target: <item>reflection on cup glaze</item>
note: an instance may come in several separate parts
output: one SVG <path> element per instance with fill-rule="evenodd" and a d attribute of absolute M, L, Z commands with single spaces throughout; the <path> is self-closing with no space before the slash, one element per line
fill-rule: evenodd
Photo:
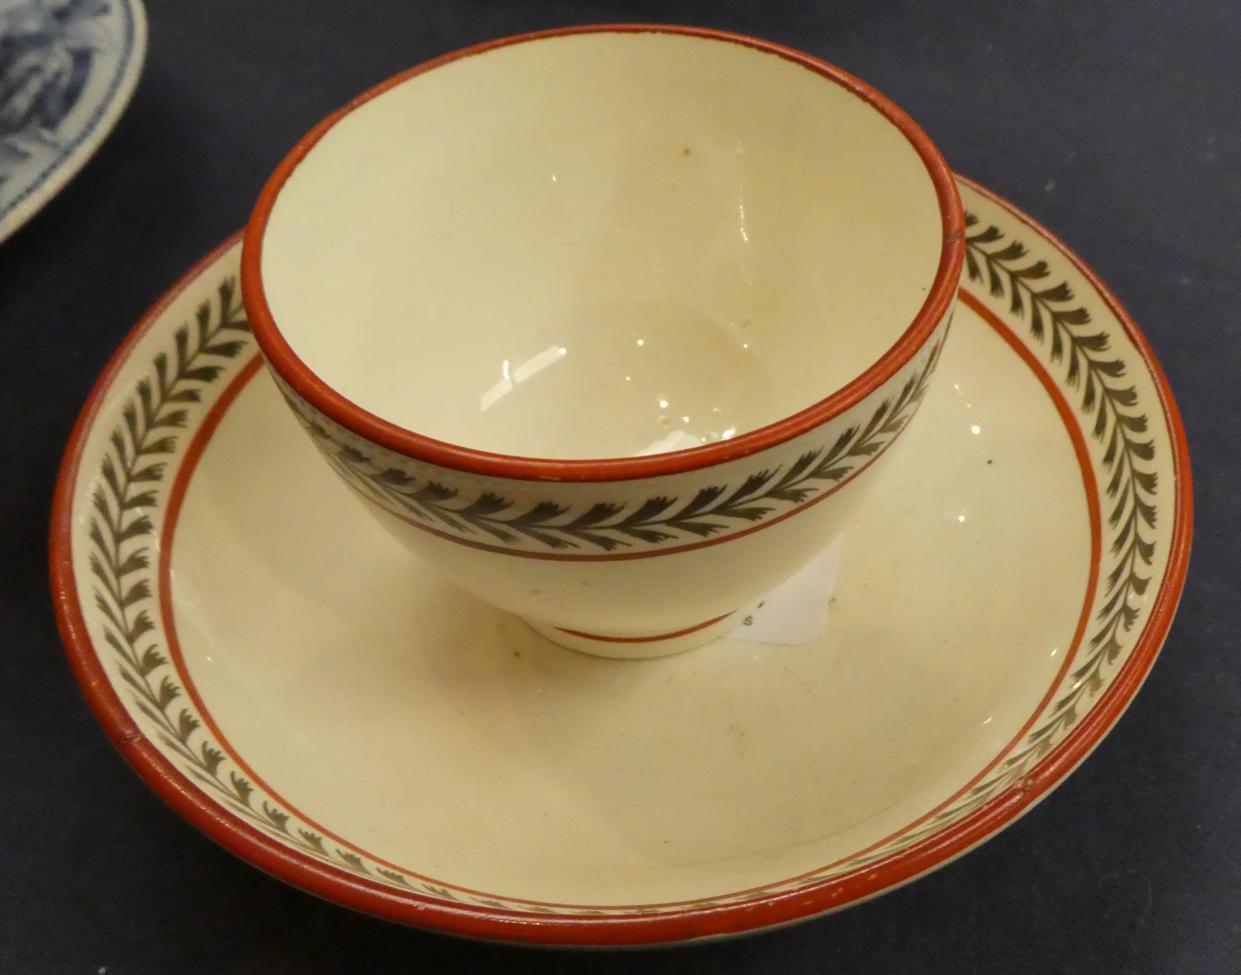
<path fill-rule="evenodd" d="M 767 367 L 759 358 L 750 315 L 724 322 L 704 312 L 669 303 L 635 302 L 587 305 L 543 327 L 532 340 L 510 339 L 493 371 L 494 380 L 477 394 L 476 431 L 469 442 L 486 450 L 523 442 L 528 453 L 547 456 L 565 451 L 565 444 L 591 442 L 593 456 L 640 456 L 686 449 L 727 439 L 767 422 L 772 414 L 772 385 Z"/>

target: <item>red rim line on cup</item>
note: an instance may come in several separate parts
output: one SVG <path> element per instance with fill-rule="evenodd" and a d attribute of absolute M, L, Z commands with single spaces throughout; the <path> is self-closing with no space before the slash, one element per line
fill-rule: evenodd
<path fill-rule="evenodd" d="M 270 366 L 310 405 L 353 433 L 394 452 L 446 468 L 511 479 L 549 481 L 615 481 L 676 474 L 730 461 L 774 447 L 814 428 L 851 408 L 897 373 L 918 353 L 955 301 L 965 250 L 963 209 L 952 171 L 929 138 L 907 113 L 875 89 L 837 67 L 793 49 L 745 35 L 692 27 L 645 24 L 613 24 L 563 28 L 516 35 L 458 50 L 416 66 L 373 87 L 321 121 L 284 157 L 263 189 L 245 231 L 241 270 L 243 298 L 254 334 Z M 896 342 L 872 365 L 843 387 L 801 411 L 728 440 L 644 457 L 566 460 L 515 456 L 473 449 L 418 434 L 367 411 L 329 386 L 296 355 L 276 324 L 266 300 L 261 272 L 263 239 L 274 205 L 286 181 L 324 135 L 352 111 L 396 86 L 445 64 L 514 44 L 575 34 L 641 32 L 675 34 L 737 44 L 773 54 L 809 69 L 857 96 L 899 129 L 923 161 L 935 190 L 944 230 L 937 272 L 921 309 Z"/>

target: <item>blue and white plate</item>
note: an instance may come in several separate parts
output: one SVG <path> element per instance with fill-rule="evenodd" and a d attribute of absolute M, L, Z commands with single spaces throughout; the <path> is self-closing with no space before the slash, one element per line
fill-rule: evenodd
<path fill-rule="evenodd" d="M 137 84 L 146 50 L 146 18 L 140 0 L 0 0 L 0 241 L 9 236 L 44 205 L 82 167 L 116 123 Z"/>

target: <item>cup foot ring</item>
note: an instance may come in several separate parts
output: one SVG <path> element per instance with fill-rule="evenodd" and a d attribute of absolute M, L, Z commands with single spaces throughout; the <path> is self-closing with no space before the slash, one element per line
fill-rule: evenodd
<path fill-rule="evenodd" d="M 542 636 L 561 646 L 594 656 L 616 659 L 647 659 L 674 655 L 703 645 L 727 633 L 735 624 L 734 613 L 730 612 L 683 628 L 652 634 L 615 633 L 598 633 L 562 627 L 527 619 L 527 624 Z"/>

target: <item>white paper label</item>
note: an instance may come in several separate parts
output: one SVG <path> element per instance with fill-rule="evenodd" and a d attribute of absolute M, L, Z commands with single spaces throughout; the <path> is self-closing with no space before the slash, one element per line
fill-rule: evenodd
<path fill-rule="evenodd" d="M 751 608 L 740 614 L 741 622 L 729 635 L 732 639 L 772 644 L 795 645 L 812 641 L 824 631 L 828 619 L 829 605 L 836 584 L 842 544 L 840 538 Z"/>

